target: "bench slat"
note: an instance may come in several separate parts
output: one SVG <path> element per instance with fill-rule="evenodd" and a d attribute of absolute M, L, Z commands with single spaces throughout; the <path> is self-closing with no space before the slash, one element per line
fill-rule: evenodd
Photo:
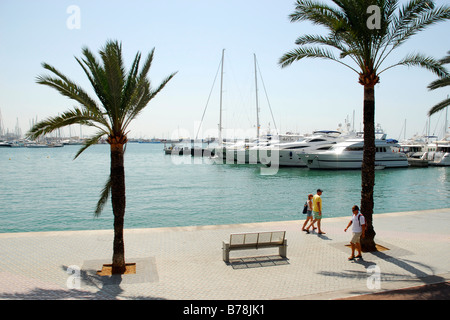
<path fill-rule="evenodd" d="M 265 232 L 240 233 L 230 234 L 230 247 L 251 246 L 258 246 L 261 244 L 283 244 L 285 237 L 285 231 L 276 231 L 270 232 L 265 231 Z"/>
<path fill-rule="evenodd" d="M 230 243 L 223 242 L 223 257 L 224 261 L 229 262 L 229 254 L 230 250 L 250 249 L 254 248 L 254 249 L 270 247 L 279 247 L 279 252 L 282 257 L 286 257 L 287 244 L 287 240 L 285 239 L 286 231 L 265 231 L 261 232 L 237 233 L 230 234 Z"/>

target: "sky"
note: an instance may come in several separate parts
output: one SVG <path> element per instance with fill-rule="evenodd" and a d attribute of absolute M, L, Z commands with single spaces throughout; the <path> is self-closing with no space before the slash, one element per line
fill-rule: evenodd
<path fill-rule="evenodd" d="M 205 137 L 217 134 L 219 119 L 220 76 L 218 72 L 223 48 L 225 50 L 223 85 L 223 127 L 227 136 L 243 134 L 247 137 L 256 135 L 256 102 L 254 54 L 257 60 L 259 117 L 262 131 L 270 129 L 283 133 L 287 132 L 310 133 L 314 130 L 334 130 L 348 122 L 356 131 L 362 130 L 363 88 L 358 82 L 357 74 L 335 62 L 315 59 L 303 60 L 283 69 L 277 63 L 284 53 L 295 48 L 295 39 L 304 34 L 326 34 L 324 29 L 306 22 L 289 23 L 288 15 L 294 11 L 294 0 L 166 0 L 139 0 L 127 1 L 109 0 L 71 1 L 57 0 L 0 0 L 0 113 L 3 127 L 13 131 L 17 122 L 24 134 L 29 128 L 32 121 L 54 116 L 77 104 L 50 88 L 36 83 L 36 76 L 46 73 L 40 63 L 49 63 L 94 95 L 87 79 L 74 57 L 81 57 L 81 49 L 86 46 L 96 53 L 111 39 L 122 42 L 125 64 L 129 67 L 138 51 L 145 55 L 155 47 L 155 55 L 149 76 L 154 88 L 168 75 L 176 71 L 176 75 L 133 123 L 128 137 L 147 138 Z M 396 67 L 382 74 L 379 84 L 375 86 L 376 100 L 376 122 L 383 128 L 390 138 L 401 139 L 430 132 L 439 135 L 443 133 L 445 113 L 441 112 L 431 118 L 427 127 L 427 111 L 450 94 L 447 88 L 431 91 L 426 87 L 438 77 L 425 69 L 414 67 Z M 450 49 L 450 20 L 430 27 L 410 39 L 387 59 L 386 66 L 400 60 L 409 53 L 422 53 L 438 59 L 443 58 Z M 63 131 L 63 135 L 79 135 L 80 129 L 76 127 Z M 436 0 L 437 5 L 450 4 L 448 0 Z M 81 135 L 88 135 L 90 130 L 82 128 Z"/>

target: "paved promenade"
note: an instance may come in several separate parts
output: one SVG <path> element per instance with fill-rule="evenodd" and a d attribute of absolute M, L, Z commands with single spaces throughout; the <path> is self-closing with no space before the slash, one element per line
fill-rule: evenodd
<path fill-rule="evenodd" d="M 301 231 L 302 221 L 291 221 L 211 226 L 144 229 L 125 230 L 126 261 L 136 263 L 136 274 L 108 277 L 95 275 L 102 265 L 111 262 L 113 231 L 84 231 L 0 234 L 0 299 L 140 299 L 199 300 L 338 299 L 441 282 L 450 281 L 450 208 L 443 209 L 396 213 L 378 214 L 374 216 L 374 225 L 377 233 L 376 242 L 389 250 L 363 254 L 363 259 L 348 261 L 350 250 L 347 246 L 352 232 L 344 233 L 349 217 L 323 219 L 322 226 L 325 236 L 314 233 L 307 234 Z M 279 258 L 277 248 L 231 252 L 231 264 L 226 264 L 222 259 L 222 241 L 228 239 L 230 233 L 285 230 L 288 241 L 287 259 Z M 260 258 L 240 259 L 254 256 Z"/>

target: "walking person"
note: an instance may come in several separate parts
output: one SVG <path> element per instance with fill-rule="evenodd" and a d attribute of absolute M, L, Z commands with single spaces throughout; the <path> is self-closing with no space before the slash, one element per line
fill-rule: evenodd
<path fill-rule="evenodd" d="M 322 201 L 321 196 L 323 192 L 323 190 L 319 189 L 317 189 L 317 193 L 313 196 L 312 203 L 312 211 L 313 219 L 309 226 L 306 228 L 306 232 L 309 233 L 309 228 L 316 222 L 317 222 L 318 234 L 324 234 L 326 233 L 321 230 L 322 208 Z"/>
<path fill-rule="evenodd" d="M 312 221 L 313 220 L 312 213 L 312 203 L 313 195 L 311 194 L 308 195 L 307 204 L 307 211 L 306 213 L 307 217 L 302 227 L 302 231 L 307 231 L 305 228 L 308 222 Z M 317 229 L 314 227 L 313 225 L 313 229 Z"/>
<path fill-rule="evenodd" d="M 352 208 L 353 215 L 348 225 L 344 230 L 346 232 L 349 227 L 352 226 L 352 238 L 350 243 L 351 245 L 351 256 L 347 259 L 352 260 L 356 258 L 362 258 L 361 246 L 360 242 L 360 238 L 365 236 L 365 227 L 366 225 L 364 216 L 359 212 L 359 208 L 356 204 Z M 358 252 L 359 255 L 355 256 L 355 248 Z"/>

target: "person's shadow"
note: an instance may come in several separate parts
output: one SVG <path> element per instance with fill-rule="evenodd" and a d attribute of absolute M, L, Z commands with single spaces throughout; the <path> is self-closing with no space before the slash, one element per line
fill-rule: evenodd
<path fill-rule="evenodd" d="M 425 284 L 440 282 L 446 282 L 445 278 L 434 274 L 433 269 L 428 265 L 421 263 L 404 259 L 400 259 L 389 255 L 380 251 L 370 253 L 385 261 L 393 264 L 402 269 L 411 273 L 410 277 L 405 279 L 405 274 L 401 273 L 388 273 L 381 271 L 381 281 L 410 281 L 416 284 L 418 279 Z M 319 271 L 319 274 L 331 277 L 350 278 L 354 279 L 355 278 L 367 279 L 371 273 L 371 268 L 378 265 L 375 262 L 367 261 L 362 258 L 357 258 L 352 262 L 363 266 L 365 270 L 363 271 L 350 270 L 341 272 Z M 429 269 L 431 273 L 426 273 L 418 268 Z"/>
<path fill-rule="evenodd" d="M 120 285 L 123 279 L 123 275 L 99 276 L 94 276 L 84 270 L 80 270 L 79 278 L 84 285 L 98 289 L 93 292 L 88 290 L 74 289 L 52 289 L 36 288 L 27 292 L 23 293 L 6 292 L 2 293 L 0 291 L 0 299 L 15 300 L 96 300 L 115 300 L 120 299 L 120 295 L 124 292 Z M 164 298 L 140 296 L 128 297 L 129 298 L 136 299 L 164 300 Z M 66 271 L 70 268 L 66 266 L 61 266 L 62 270 Z"/>

